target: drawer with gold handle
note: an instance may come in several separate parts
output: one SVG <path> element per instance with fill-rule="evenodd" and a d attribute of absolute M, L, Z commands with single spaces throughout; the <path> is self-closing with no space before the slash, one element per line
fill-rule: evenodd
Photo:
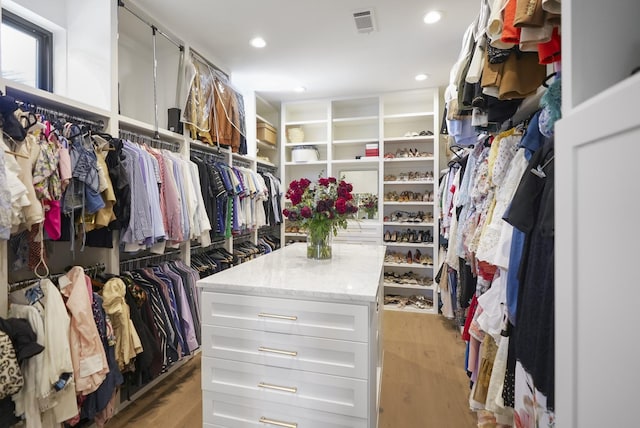
<path fill-rule="evenodd" d="M 202 348 L 205 354 L 226 359 L 315 372 L 365 379 L 369 368 L 368 347 L 366 343 L 327 339 L 233 328 L 204 325 L 202 329 Z"/>
<path fill-rule="evenodd" d="M 202 311 L 202 324 L 207 325 L 229 327 L 316 337 L 364 342 L 368 341 L 369 314 L 367 305 L 310 301 L 258 296 L 244 296 L 240 298 L 236 295 L 209 291 L 203 291 L 201 303 Z"/>
<path fill-rule="evenodd" d="M 240 362 L 216 358 L 202 357 L 202 390 L 235 396 L 239 396 L 308 409 L 316 410 L 357 417 L 366 418 L 368 410 L 367 400 L 368 388 L 365 380 L 269 366 Z"/>
<path fill-rule="evenodd" d="M 253 399 L 243 396 L 230 396 L 212 392 L 204 391 L 203 398 L 203 427 L 230 428 L 288 428 L 292 426 L 302 428 L 368 428 L 367 418 L 358 418 L 326 412 L 294 407 L 288 404 L 282 404 Z"/>

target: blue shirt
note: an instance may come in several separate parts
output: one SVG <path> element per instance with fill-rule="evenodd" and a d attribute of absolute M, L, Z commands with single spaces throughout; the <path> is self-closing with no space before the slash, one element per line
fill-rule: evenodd
<path fill-rule="evenodd" d="M 125 141 L 123 143 L 123 150 L 126 156 L 122 163 L 128 175 L 128 179 L 130 187 L 130 220 L 121 237 L 121 242 L 126 243 L 141 243 L 148 237 L 152 237 L 152 231 L 151 208 L 147 202 L 149 198 L 141 162 L 139 149 L 132 143 Z"/>

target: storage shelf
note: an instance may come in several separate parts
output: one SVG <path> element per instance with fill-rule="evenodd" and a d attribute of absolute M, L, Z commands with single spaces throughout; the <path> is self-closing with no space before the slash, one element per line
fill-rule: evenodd
<path fill-rule="evenodd" d="M 383 285 L 388 288 L 406 289 L 417 290 L 434 290 L 436 285 L 432 283 L 429 285 L 405 284 L 396 283 L 384 282 Z"/>
<path fill-rule="evenodd" d="M 373 138 L 350 139 L 338 140 L 334 140 L 332 144 L 337 145 L 349 146 L 353 145 L 357 146 L 368 143 L 379 143 L 379 139 L 376 137 L 371 137 Z"/>
<path fill-rule="evenodd" d="M 362 117 L 353 117 L 339 118 L 335 118 L 331 121 L 337 126 L 350 126 L 363 124 L 367 124 L 375 121 L 376 122 L 379 120 L 378 116 L 364 116 Z"/>
<path fill-rule="evenodd" d="M 342 164 L 340 165 L 349 164 L 371 164 L 378 163 L 379 161 L 379 157 L 364 157 L 360 159 L 335 160 L 332 161 L 332 164 Z"/>
<path fill-rule="evenodd" d="M 434 205 L 434 202 L 413 201 L 404 202 L 388 201 L 384 201 L 382 202 L 386 205 L 393 206 L 397 206 L 414 205 L 427 206 Z"/>
<path fill-rule="evenodd" d="M 257 145 L 259 148 L 269 150 L 277 150 L 277 145 L 273 145 L 271 144 L 258 139 L 256 139 Z"/>
<path fill-rule="evenodd" d="M 434 184 L 434 181 L 407 181 L 396 180 L 392 181 L 384 181 L 383 184 L 388 185 L 425 185 Z"/>
<path fill-rule="evenodd" d="M 306 235 L 305 233 L 301 233 L 285 232 L 285 236 L 290 237 L 306 237 Z"/>
<path fill-rule="evenodd" d="M 256 159 L 257 164 L 259 165 L 263 165 L 268 166 L 273 168 L 277 168 L 277 166 L 273 163 L 272 162 L 260 159 Z"/>
<path fill-rule="evenodd" d="M 194 148 L 194 149 L 214 154 L 218 154 L 222 156 L 227 156 L 232 152 L 226 148 L 218 148 L 218 147 L 203 143 L 198 140 L 190 140 L 190 148 Z"/>
<path fill-rule="evenodd" d="M 294 121 L 285 123 L 285 127 L 291 126 L 310 125 L 319 125 L 326 124 L 328 120 L 324 119 L 319 119 L 321 120 L 314 120 Z"/>
<path fill-rule="evenodd" d="M 437 311 L 432 307 L 428 307 L 424 309 L 420 309 L 414 306 L 406 306 L 401 308 L 398 304 L 385 304 L 384 307 L 385 310 L 393 311 L 406 312 L 426 314 L 437 314 Z"/>
<path fill-rule="evenodd" d="M 327 145 L 327 141 L 317 141 L 315 142 L 310 142 L 290 143 L 286 143 L 284 147 L 288 147 L 292 148 L 296 146 L 310 146 L 314 145 L 319 146 Z"/>
<path fill-rule="evenodd" d="M 404 162 L 416 162 L 433 161 L 434 157 L 430 156 L 432 157 L 417 157 L 395 158 L 386 158 L 384 159 L 385 163 Z"/>
<path fill-rule="evenodd" d="M 15 98 L 20 101 L 28 102 L 44 108 L 59 109 L 63 112 L 87 118 L 99 118 L 106 122 L 110 118 L 111 114 L 109 111 L 59 95 L 25 85 L 6 79 L 0 79 L 0 83 L 4 84 L 6 89 L 6 94 Z"/>
<path fill-rule="evenodd" d="M 383 241 L 383 245 L 391 247 L 404 247 L 425 248 L 433 248 L 433 243 L 419 242 L 409 243 L 411 242 L 401 242 Z"/>
<path fill-rule="evenodd" d="M 255 158 L 237 153 L 232 153 L 232 157 L 234 162 L 237 161 L 246 163 L 250 164 L 247 166 L 249 166 L 254 162 L 257 160 Z"/>
<path fill-rule="evenodd" d="M 120 128 L 127 130 L 131 130 L 147 134 L 153 136 L 155 132 L 154 125 L 129 117 L 121 115 L 119 115 L 118 120 Z M 158 133 L 160 137 L 171 141 L 184 143 L 185 139 L 185 136 L 165 129 L 158 129 Z"/>
<path fill-rule="evenodd" d="M 386 137 L 383 139 L 385 143 L 408 142 L 410 141 L 413 142 L 429 142 L 433 140 L 435 136 L 431 135 L 429 136 L 407 137 Z"/>
<path fill-rule="evenodd" d="M 433 227 L 434 223 L 432 222 L 384 222 L 383 225 L 386 226 L 403 226 L 422 227 Z"/>
<path fill-rule="evenodd" d="M 285 163 L 286 166 L 295 166 L 314 165 L 326 165 L 327 161 L 325 160 L 323 161 L 318 161 L 298 162 L 292 162 L 290 161 Z"/>
<path fill-rule="evenodd" d="M 429 117 L 434 115 L 434 112 L 415 112 L 413 113 L 404 113 L 396 114 L 384 115 L 384 120 L 398 120 L 407 119 L 424 118 Z"/>
<path fill-rule="evenodd" d="M 425 265 L 417 263 L 393 263 L 385 262 L 383 267 L 399 267 L 403 268 L 420 269 L 433 269 L 433 265 Z"/>
<path fill-rule="evenodd" d="M 277 129 L 277 127 L 272 123 L 263 117 L 258 114 L 256 114 L 256 118 L 257 122 L 265 123 L 266 124 L 272 127 Z"/>

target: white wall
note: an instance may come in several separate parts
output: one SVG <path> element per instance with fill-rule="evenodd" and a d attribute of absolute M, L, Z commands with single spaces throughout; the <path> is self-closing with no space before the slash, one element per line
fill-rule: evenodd
<path fill-rule="evenodd" d="M 640 66 L 640 33 L 637 29 L 640 16 L 640 2 L 636 0 L 618 0 L 614 2 L 600 1 L 581 1 L 573 0 L 563 2 L 562 19 L 563 44 L 562 48 L 563 70 L 570 78 L 563 80 L 563 111 L 565 115 L 573 108 L 597 94 L 628 77 L 633 68 Z"/>
<path fill-rule="evenodd" d="M 52 23 L 62 28 L 66 27 L 67 13 L 66 15 L 67 5 L 65 1 L 57 0 L 2 0 L 2 7 L 31 21 L 41 26 L 46 27 Z"/>
<path fill-rule="evenodd" d="M 107 0 L 67 0 L 67 97 L 107 110 L 111 109 L 111 18 L 111 2 Z"/>
<path fill-rule="evenodd" d="M 121 114 L 150 124 L 154 124 L 153 55 L 152 32 L 151 28 L 127 11 L 119 7 L 118 70 L 120 110 Z M 159 128 L 167 129 L 167 109 L 171 107 L 181 107 L 176 105 L 176 91 L 180 52 L 178 48 L 158 32 L 156 38 L 158 118 Z"/>
<path fill-rule="evenodd" d="M 112 16 L 111 12 L 112 4 L 111 0 L 93 0 L 88 2 L 83 0 L 2 0 L 2 7 L 52 32 L 53 36 L 53 53 L 54 61 L 53 70 L 54 84 L 53 93 L 106 110 L 111 108 L 111 47 L 112 37 L 111 24 Z"/>

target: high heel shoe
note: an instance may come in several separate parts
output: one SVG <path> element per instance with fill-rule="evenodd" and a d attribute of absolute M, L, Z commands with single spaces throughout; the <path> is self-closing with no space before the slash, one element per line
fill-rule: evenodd
<path fill-rule="evenodd" d="M 387 242 L 391 241 L 391 235 L 389 231 L 386 231 L 384 235 L 383 241 Z"/>
<path fill-rule="evenodd" d="M 407 253 L 406 261 L 408 264 L 412 264 L 413 262 L 412 252 L 409 250 Z"/>
<path fill-rule="evenodd" d="M 421 263 L 422 257 L 422 255 L 419 249 L 416 249 L 414 255 L 414 262 L 417 263 Z"/>
<path fill-rule="evenodd" d="M 397 242 L 397 231 L 394 231 L 390 236 L 390 242 Z"/>

